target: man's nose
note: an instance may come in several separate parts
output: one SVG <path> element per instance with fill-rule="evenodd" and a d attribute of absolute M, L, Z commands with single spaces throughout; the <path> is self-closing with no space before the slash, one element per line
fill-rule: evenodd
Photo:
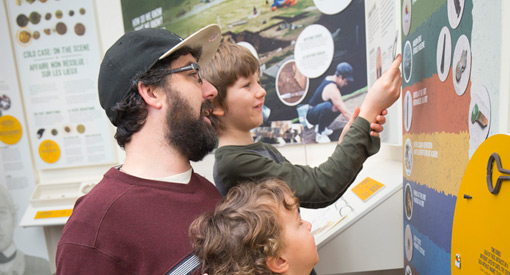
<path fill-rule="evenodd" d="M 216 88 L 209 82 L 207 80 L 203 79 L 202 88 L 202 94 L 204 99 L 213 100 L 216 96 L 218 92 Z"/>

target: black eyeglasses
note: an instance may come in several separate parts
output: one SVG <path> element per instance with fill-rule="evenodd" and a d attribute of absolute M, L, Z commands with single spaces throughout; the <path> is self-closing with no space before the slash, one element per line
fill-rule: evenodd
<path fill-rule="evenodd" d="M 200 66 L 196 63 L 191 63 L 191 64 L 181 67 L 173 69 L 167 71 L 166 74 L 171 74 L 188 71 L 193 70 L 195 70 L 197 73 L 198 77 L 198 81 L 201 85 L 203 83 L 202 78 L 200 71 Z"/>

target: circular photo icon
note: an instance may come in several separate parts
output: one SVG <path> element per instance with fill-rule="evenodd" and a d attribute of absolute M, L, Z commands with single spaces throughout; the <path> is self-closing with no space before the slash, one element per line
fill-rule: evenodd
<path fill-rule="evenodd" d="M 9 96 L 5 94 L 4 94 L 0 96 L 0 109 L 3 110 L 9 110 L 11 106 L 11 100 Z"/>
<path fill-rule="evenodd" d="M 411 23 L 411 0 L 405 0 L 403 1 L 402 10 L 402 29 L 405 35 L 407 36 L 409 32 Z"/>
<path fill-rule="evenodd" d="M 282 64 L 277 74 L 276 81 L 276 91 L 279 98 L 282 103 L 288 106 L 294 106 L 299 104 L 305 97 L 308 89 L 309 79 L 300 72 L 294 60 L 288 60 Z"/>
<path fill-rule="evenodd" d="M 451 37 L 450 32 L 448 27 L 444 26 L 441 31 L 438 38 L 436 54 L 436 64 L 438 76 L 441 81 L 444 82 L 448 76 L 450 70 L 451 58 L 452 49 L 451 44 Z"/>
<path fill-rule="evenodd" d="M 468 85 L 470 77 L 471 63 L 471 55 L 470 44 L 468 39 L 466 35 L 459 36 L 459 38 L 455 47 L 453 58 L 452 70 L 453 78 L 452 76 L 455 91 L 459 96 L 464 94 Z"/>
<path fill-rule="evenodd" d="M 412 122 L 413 104 L 411 92 L 407 91 L 405 94 L 404 98 L 403 107 L 403 115 L 404 127 L 407 133 L 410 130 Z"/>
<path fill-rule="evenodd" d="M 462 16 L 464 8 L 465 0 L 448 0 L 447 6 L 448 18 L 450 25 L 453 29 L 457 28 L 462 18 Z"/>
<path fill-rule="evenodd" d="M 294 53 L 295 62 L 301 73 L 310 78 L 315 78 L 320 76 L 326 72 L 332 62 L 334 53 L 334 42 L 331 34 L 327 28 L 318 24 L 313 24 L 306 27 L 299 35 L 296 41 Z"/>
<path fill-rule="evenodd" d="M 411 219 L 413 210 L 413 198 L 411 185 L 408 182 L 405 187 L 404 201 L 405 207 L 404 206 L 406 218 L 409 220 Z"/>
<path fill-rule="evenodd" d="M 403 61 L 403 72 L 405 81 L 409 83 L 410 79 L 412 71 L 412 50 L 411 43 L 410 41 L 406 41 L 404 48 Z"/>
<path fill-rule="evenodd" d="M 412 171 L 413 161 L 413 151 L 412 144 L 410 139 L 406 139 L 404 151 L 404 164 L 407 177 L 408 176 L 410 176 Z"/>
<path fill-rule="evenodd" d="M 412 260 L 413 252 L 413 239 L 411 229 L 409 224 L 407 224 L 405 230 L 404 242 L 405 250 L 405 254 L 406 258 L 409 262 Z"/>
<path fill-rule="evenodd" d="M 324 14 L 331 15 L 336 14 L 342 11 L 350 4 L 352 0 L 315 0 L 313 1 L 318 10 L 320 11 Z"/>
<path fill-rule="evenodd" d="M 469 130 L 469 156 L 471 157 L 479 146 L 487 139 L 489 133 L 491 121 L 491 103 L 490 96 L 486 87 L 482 85 L 472 85 L 471 90 L 471 100 L 469 108 L 468 120 Z"/>

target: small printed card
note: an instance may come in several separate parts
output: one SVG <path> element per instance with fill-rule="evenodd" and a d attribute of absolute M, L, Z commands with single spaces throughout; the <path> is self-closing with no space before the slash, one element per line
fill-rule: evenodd
<path fill-rule="evenodd" d="M 368 177 L 362 181 L 352 188 L 352 191 L 364 202 L 369 199 L 369 198 L 383 187 L 385 185 L 369 177 Z"/>

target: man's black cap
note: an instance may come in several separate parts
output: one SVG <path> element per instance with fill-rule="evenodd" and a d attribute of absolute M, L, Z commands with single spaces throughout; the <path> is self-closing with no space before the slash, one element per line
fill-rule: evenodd
<path fill-rule="evenodd" d="M 193 48 L 201 48 L 201 56 L 198 62 L 200 66 L 205 66 L 215 53 L 219 45 L 221 38 L 221 32 L 219 26 L 215 25 L 209 25 L 191 35 L 185 39 L 167 30 L 152 28 L 129 32 L 124 35 L 108 49 L 101 64 L 98 81 L 98 90 L 100 103 L 112 123 L 115 119 L 115 113 L 111 110 L 118 102 L 122 101 L 131 87 L 135 76 L 139 74 L 147 72 L 157 61 L 167 57 L 177 50 L 185 46 Z"/>

